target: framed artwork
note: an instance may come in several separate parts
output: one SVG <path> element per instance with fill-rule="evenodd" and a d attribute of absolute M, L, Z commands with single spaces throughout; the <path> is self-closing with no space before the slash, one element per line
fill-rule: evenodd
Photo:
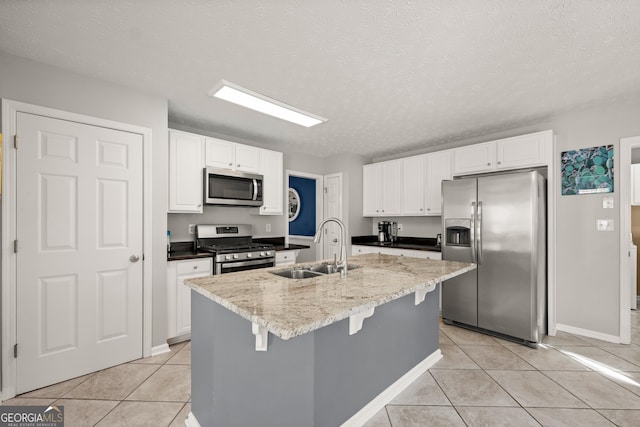
<path fill-rule="evenodd" d="M 565 151 L 561 153 L 561 195 L 576 195 L 600 193 L 610 193 L 614 191 L 614 145 L 601 146 Z"/>

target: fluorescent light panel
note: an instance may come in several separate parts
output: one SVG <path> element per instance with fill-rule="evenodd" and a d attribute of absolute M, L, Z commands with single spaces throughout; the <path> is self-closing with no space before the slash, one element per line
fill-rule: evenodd
<path fill-rule="evenodd" d="M 244 88 L 224 80 L 222 80 L 208 92 L 209 96 L 215 97 L 265 114 L 291 122 L 306 127 L 310 127 L 327 121 L 327 119 L 301 110 L 276 100 Z"/>

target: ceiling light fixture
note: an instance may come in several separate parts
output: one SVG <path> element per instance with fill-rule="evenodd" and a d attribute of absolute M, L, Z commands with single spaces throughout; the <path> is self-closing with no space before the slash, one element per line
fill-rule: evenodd
<path fill-rule="evenodd" d="M 304 111 L 234 84 L 224 80 L 223 79 L 208 92 L 208 95 L 217 98 L 278 118 L 306 127 L 310 127 L 327 121 L 327 119 Z"/>

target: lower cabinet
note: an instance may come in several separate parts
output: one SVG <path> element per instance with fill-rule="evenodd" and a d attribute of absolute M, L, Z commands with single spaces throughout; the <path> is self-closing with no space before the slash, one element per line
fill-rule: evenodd
<path fill-rule="evenodd" d="M 212 258 L 206 258 L 204 259 L 196 259 L 177 261 L 170 261 L 167 265 L 167 307 L 168 331 L 167 335 L 168 339 L 184 338 L 187 339 L 191 331 L 191 305 L 190 307 L 191 289 L 183 283 L 188 279 L 212 275 Z"/>
<path fill-rule="evenodd" d="M 285 266 L 295 264 L 298 253 L 298 250 L 287 250 L 281 251 L 276 252 L 275 266 Z"/>
<path fill-rule="evenodd" d="M 360 245 L 352 245 L 352 255 L 357 255 L 373 253 L 378 253 L 387 255 L 406 256 L 415 258 L 428 259 L 441 260 L 441 252 L 395 248 Z"/>

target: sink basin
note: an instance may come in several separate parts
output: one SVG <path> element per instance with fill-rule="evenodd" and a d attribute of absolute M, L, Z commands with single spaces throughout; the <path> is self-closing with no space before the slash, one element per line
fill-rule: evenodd
<path fill-rule="evenodd" d="M 298 267 L 291 269 L 272 272 L 272 274 L 291 279 L 303 279 L 338 273 L 341 269 L 337 269 L 335 265 L 331 264 L 317 264 L 319 265 L 306 266 L 302 268 Z M 348 271 L 358 267 L 354 265 L 348 265 Z"/>
<path fill-rule="evenodd" d="M 293 279 L 303 279 L 321 276 L 325 275 L 322 273 L 309 270 L 296 269 L 294 270 L 288 270 L 276 272 L 270 272 L 273 274 L 283 277 Z"/>

